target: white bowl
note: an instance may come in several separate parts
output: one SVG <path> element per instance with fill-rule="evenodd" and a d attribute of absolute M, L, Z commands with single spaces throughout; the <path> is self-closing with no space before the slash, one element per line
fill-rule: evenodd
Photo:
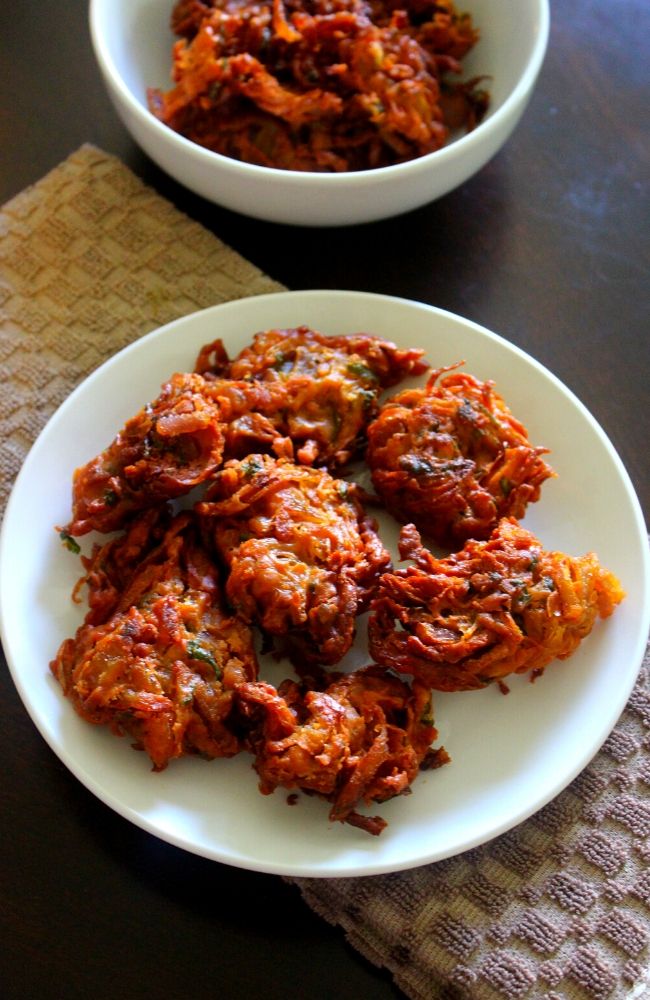
<path fill-rule="evenodd" d="M 481 40 L 464 62 L 464 78 L 482 75 L 490 76 L 491 110 L 472 133 L 461 135 L 440 150 L 402 164 L 356 172 L 332 174 L 281 170 L 243 163 L 202 148 L 163 125 L 147 110 L 146 87 L 169 89 L 173 36 L 168 26 L 173 0 L 90 0 L 90 28 L 95 54 L 111 100 L 127 129 L 149 157 L 176 180 L 204 198 L 235 211 L 264 220 L 297 225 L 327 226 L 363 223 L 404 213 L 438 198 L 460 185 L 487 163 L 509 137 L 521 117 L 535 84 L 546 50 L 549 28 L 549 0 L 519 0 L 515 7 L 500 0 L 468 0 L 467 7 L 481 33 Z"/>

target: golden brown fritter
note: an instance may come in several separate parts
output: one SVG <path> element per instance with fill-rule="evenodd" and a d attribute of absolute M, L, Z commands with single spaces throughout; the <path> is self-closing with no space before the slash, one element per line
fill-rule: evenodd
<path fill-rule="evenodd" d="M 176 373 L 164 384 L 158 397 L 127 422 L 106 450 L 75 471 L 73 479 L 73 518 L 65 530 L 71 536 L 80 536 L 92 530 L 108 532 L 122 528 L 136 512 L 183 496 L 210 477 L 221 465 L 225 457 L 266 445 L 280 449 L 287 448 L 278 438 L 278 432 L 267 419 L 254 414 L 281 412 L 286 402 L 282 387 L 220 379 L 205 380 L 200 373 Z M 254 424 L 245 425 L 250 413 Z"/>
<path fill-rule="evenodd" d="M 384 574 L 368 621 L 370 654 L 382 666 L 413 675 L 436 690 L 455 691 L 481 688 L 508 675 L 530 671 L 537 677 L 552 660 L 568 658 L 592 629 L 597 616 L 608 617 L 625 596 L 615 575 L 601 567 L 594 552 L 578 558 L 544 549 L 538 539 L 512 519 L 502 519 L 487 541 L 468 541 L 462 550 L 441 560 L 422 547 L 419 535 L 413 524 L 402 529 L 400 554 L 416 561 L 412 567 Z"/>
<path fill-rule="evenodd" d="M 107 726 L 118 735 L 128 734 L 150 757 L 156 770 L 162 770 L 171 759 L 187 754 L 200 754 L 208 758 L 233 756 L 241 747 L 231 722 L 234 687 L 257 678 L 257 666 L 250 630 L 239 620 L 225 614 L 216 570 L 199 544 L 192 514 L 178 514 L 158 541 L 160 524 L 148 512 L 124 537 L 95 550 L 84 579 L 96 596 L 86 622 L 60 648 L 50 667 L 80 716 L 93 723 Z M 147 525 L 151 530 L 150 545 L 147 539 Z"/>
<path fill-rule="evenodd" d="M 411 686 L 375 666 L 346 675 L 335 675 L 322 690 L 307 689 L 287 680 L 278 690 L 263 682 L 239 685 L 236 692 L 238 709 L 242 717 L 263 793 L 269 794 L 279 787 L 316 793 L 331 803 L 330 819 L 352 824 L 378 835 L 386 825 L 384 819 L 358 814 L 357 807 L 361 804 L 379 803 L 406 792 L 421 768 L 440 766 L 449 759 L 443 749 L 433 750 L 431 745 L 437 734 L 433 725 L 430 690 L 416 681 Z"/>
<path fill-rule="evenodd" d="M 461 371 L 440 377 L 448 368 L 433 370 L 425 388 L 406 389 L 384 404 L 376 420 L 369 425 L 367 459 L 376 493 L 389 511 L 401 522 L 414 522 L 421 532 L 441 546 L 459 548 L 467 539 L 486 539 L 502 516 L 522 518 L 528 504 L 539 499 L 541 483 L 555 474 L 541 457 L 548 449 L 531 445 L 525 428 L 513 415 L 490 381 L 483 382 Z"/>
<path fill-rule="evenodd" d="M 326 471 L 260 455 L 229 463 L 217 475 L 205 501 L 197 505 L 206 534 L 229 569 L 226 592 L 230 604 L 246 622 L 258 624 L 268 635 L 281 639 L 296 663 L 336 664 L 352 646 L 356 616 L 365 610 L 381 573 L 391 562 L 377 534 L 375 524 L 364 512 L 354 485 L 335 479 Z"/>
<path fill-rule="evenodd" d="M 292 329 L 272 329 L 256 334 L 251 343 L 229 364 L 220 340 L 205 346 L 197 359 L 196 369 L 207 377 L 210 373 L 238 381 L 263 383 L 272 394 L 271 405 L 257 410 L 269 417 L 280 437 L 291 439 L 297 462 L 338 467 L 358 452 L 364 443 L 366 426 L 376 414 L 378 397 L 382 390 L 395 385 L 409 375 L 421 374 L 428 367 L 422 360 L 423 351 L 419 349 L 399 349 L 393 343 L 365 334 L 328 336 L 305 327 Z M 281 389 L 285 394 L 284 404 L 276 402 Z"/>
<path fill-rule="evenodd" d="M 107 532 L 119 529 L 134 512 L 183 495 L 210 476 L 221 463 L 225 443 L 219 404 L 206 393 L 204 380 L 200 375 L 177 373 L 163 386 L 160 395 L 128 421 L 107 449 L 75 472 L 73 482 L 73 518 L 66 531 L 73 536 L 80 536 L 92 530 Z"/>

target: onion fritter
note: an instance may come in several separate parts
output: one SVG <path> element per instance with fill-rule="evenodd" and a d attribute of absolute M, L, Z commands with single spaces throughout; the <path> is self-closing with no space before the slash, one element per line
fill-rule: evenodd
<path fill-rule="evenodd" d="M 207 377 L 209 372 L 235 380 L 262 382 L 270 389 L 284 388 L 286 401 L 281 411 L 274 399 L 272 409 L 263 410 L 276 426 L 278 435 L 291 438 L 297 462 L 337 467 L 359 452 L 365 440 L 365 429 L 377 412 L 377 400 L 382 390 L 395 385 L 409 375 L 422 374 L 427 368 L 420 349 L 399 349 L 392 343 L 367 334 L 328 336 L 303 326 L 295 329 L 272 329 L 256 334 L 250 346 L 246 348 L 228 365 L 220 340 L 205 346 L 197 359 L 196 369 Z"/>
<path fill-rule="evenodd" d="M 377 419 L 369 425 L 367 459 L 375 489 L 386 508 L 401 522 L 414 522 L 422 533 L 446 548 L 458 548 L 468 539 L 486 539 L 501 517 L 523 518 L 527 505 L 539 498 L 541 484 L 555 473 L 541 457 L 548 449 L 531 446 L 525 427 L 515 418 L 490 381 L 482 382 L 467 373 L 455 372 L 437 381 L 449 367 L 433 371 L 425 388 L 406 389 L 383 406 Z"/>
<path fill-rule="evenodd" d="M 267 795 L 279 787 L 302 790 L 320 795 L 331 803 L 330 819 L 352 824 L 378 835 L 386 825 L 383 818 L 360 815 L 356 807 L 362 803 L 382 802 L 408 791 L 419 770 L 442 765 L 449 759 L 443 749 L 433 750 L 430 746 L 438 734 L 433 726 L 430 690 L 416 681 L 412 686 L 376 667 L 369 667 L 350 674 L 334 676 L 323 690 L 306 689 L 288 680 L 278 690 L 263 682 L 238 685 L 236 697 L 260 780 L 260 790 Z"/>
<path fill-rule="evenodd" d="M 117 735 L 129 735 L 149 754 L 155 770 L 162 770 L 171 759 L 192 753 L 211 758 L 232 756 L 240 750 L 240 741 L 231 723 L 234 687 L 257 678 L 257 665 L 250 629 L 238 619 L 228 616 L 223 609 L 217 571 L 199 544 L 192 514 L 186 512 L 175 517 L 158 545 L 155 527 L 152 538 L 155 547 L 147 552 L 146 529 L 153 515 L 143 515 L 140 531 L 134 527 L 126 536 L 95 552 L 85 580 L 92 589 L 107 595 L 111 586 L 123 588 L 118 596 L 112 593 L 102 605 L 98 599 L 74 637 L 64 641 L 50 667 L 80 716 L 93 723 L 106 725 Z"/>
<path fill-rule="evenodd" d="M 200 373 L 176 373 L 164 384 L 158 397 L 132 417 L 103 452 L 75 471 L 73 481 L 73 518 L 65 530 L 71 536 L 80 536 L 92 530 L 108 532 L 122 528 L 134 513 L 183 496 L 202 483 L 218 469 L 226 456 L 266 444 L 275 445 L 279 432 L 261 415 L 253 427 L 247 428 L 239 422 L 242 415 L 280 412 L 286 401 L 281 387 L 222 379 L 206 381 Z M 277 441 L 279 451 L 285 445 Z"/>
<path fill-rule="evenodd" d="M 73 474 L 73 518 L 66 531 L 77 537 L 93 530 L 107 532 L 121 528 L 134 512 L 182 495 L 204 480 L 219 466 L 223 456 L 224 438 L 218 402 L 206 395 L 204 378 L 197 374 L 177 373 L 163 386 L 159 396 L 126 423 L 109 447 Z"/>
<path fill-rule="evenodd" d="M 295 663 L 335 664 L 350 650 L 354 637 L 356 616 L 365 611 L 381 573 L 390 565 L 390 557 L 377 535 L 375 522 L 366 516 L 354 485 L 335 479 L 324 470 L 294 464 L 288 460 L 259 455 L 228 463 L 216 476 L 204 502 L 196 504 L 206 532 L 230 570 L 225 590 L 230 604 L 246 622 L 258 624 L 268 635 L 282 639 Z"/>
<path fill-rule="evenodd" d="M 487 541 L 468 541 L 462 550 L 440 560 L 422 547 L 417 529 L 411 524 L 401 530 L 400 556 L 416 560 L 414 566 L 384 574 L 372 605 L 369 626 L 369 651 L 379 665 L 412 675 L 439 691 L 476 690 L 510 674 L 531 671 L 537 677 L 552 660 L 568 658 L 592 629 L 597 616 L 608 617 L 625 595 L 615 575 L 601 567 L 594 552 L 575 558 L 559 552 L 545 551 L 537 538 L 512 519 L 502 519 Z"/>

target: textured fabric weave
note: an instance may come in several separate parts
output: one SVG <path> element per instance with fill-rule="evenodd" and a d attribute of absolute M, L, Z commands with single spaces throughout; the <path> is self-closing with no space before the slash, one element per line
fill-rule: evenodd
<path fill-rule="evenodd" d="M 411 1000 L 605 1000 L 650 996 L 647 979 L 650 930 L 650 672 L 647 661 L 626 711 L 599 755 L 569 788 L 530 820 L 484 847 L 440 863 L 397 874 L 356 879 L 295 880 L 308 904 L 327 920 L 341 926 L 356 949 L 393 974 L 396 983 Z M 0 375 L 4 389 L 0 420 L 0 512 L 27 450 L 46 421 L 75 385 L 112 354 L 145 333 L 184 314 L 228 300 L 282 288 L 140 182 L 119 161 L 91 147 L 82 147 L 36 185 L 10 201 L 0 213 Z"/>

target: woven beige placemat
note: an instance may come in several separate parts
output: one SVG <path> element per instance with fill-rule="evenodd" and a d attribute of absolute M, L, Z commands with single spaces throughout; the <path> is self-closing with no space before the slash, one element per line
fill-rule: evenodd
<path fill-rule="evenodd" d="M 647 662 L 624 715 L 597 758 L 565 792 L 523 825 L 487 845 L 453 859 L 403 873 L 357 879 L 293 880 L 312 909 L 344 929 L 354 947 L 375 963 L 390 970 L 398 986 L 413 1000 L 606 1000 L 643 997 L 647 987 L 650 920 L 650 671 Z M 281 287 L 144 185 L 118 159 L 85 145 L 38 183 L 10 201 L 0 212 L 0 373 L 4 399 L 0 414 L 0 513 L 28 448 L 51 414 L 79 381 L 116 351 L 147 332 L 179 316 L 230 299 L 277 290 Z"/>

